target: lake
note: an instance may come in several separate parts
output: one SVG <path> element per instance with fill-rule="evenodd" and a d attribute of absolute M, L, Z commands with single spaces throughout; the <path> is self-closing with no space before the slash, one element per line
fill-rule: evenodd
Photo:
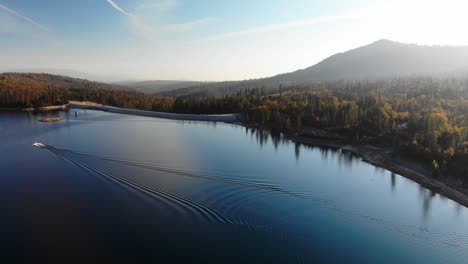
<path fill-rule="evenodd" d="M 468 209 L 405 178 L 361 161 L 358 157 L 336 150 L 298 145 L 278 135 L 273 136 L 267 132 L 224 123 L 189 122 L 132 116 L 87 110 L 72 110 L 58 113 L 0 113 L 0 199 L 2 207 L 1 226 L 1 257 L 7 260 L 24 260 L 33 256 L 35 260 L 130 261 L 149 261 L 209 263 L 465 263 L 468 258 Z M 64 117 L 64 122 L 42 123 L 37 120 L 53 115 Z M 34 141 L 46 144 L 45 148 L 32 147 Z"/>

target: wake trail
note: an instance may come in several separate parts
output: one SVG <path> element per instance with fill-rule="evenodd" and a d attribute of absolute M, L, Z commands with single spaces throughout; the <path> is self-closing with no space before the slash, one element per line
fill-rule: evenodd
<path fill-rule="evenodd" d="M 203 222 L 225 224 L 227 224 L 245 227 L 251 230 L 265 232 L 272 234 L 279 238 L 282 238 L 287 240 L 285 235 L 275 231 L 271 228 L 266 226 L 252 224 L 246 221 L 226 216 L 224 213 L 217 212 L 218 210 L 209 208 L 197 202 L 160 190 L 116 176 L 98 169 L 89 165 L 48 149 L 52 153 L 84 169 L 89 171 L 125 186 L 139 191 L 151 196 L 154 198 L 161 198 L 172 205 L 182 207 L 190 215 L 195 216 Z"/>
<path fill-rule="evenodd" d="M 317 201 L 321 201 L 323 205 L 332 205 L 331 201 L 323 197 L 292 192 L 281 188 L 275 185 L 241 180 L 230 178 L 231 175 L 222 173 L 200 172 L 179 169 L 132 161 L 85 153 L 76 152 L 71 150 L 57 148 L 48 145 L 44 148 L 58 155 L 60 151 L 68 153 L 75 154 L 142 168 L 196 178 L 238 185 L 252 188 L 269 192 L 276 192 L 286 194 L 294 197 L 310 199 Z M 414 243 L 420 243 L 430 236 L 437 238 L 434 244 L 442 244 L 453 254 L 463 254 L 468 246 L 468 236 L 452 234 L 435 230 L 427 231 L 421 230 L 417 226 L 405 225 L 386 220 L 363 215 L 333 207 L 332 209 L 344 218 L 357 219 L 368 221 L 383 226 L 386 231 L 394 232 Z M 205 206 L 190 200 L 183 198 L 136 183 L 109 174 L 95 169 L 96 173 L 100 172 L 114 179 L 130 186 L 152 194 L 162 196 L 172 201 L 175 201 L 204 216 L 212 222 L 243 226 L 255 231 L 267 232 L 274 235 L 278 240 L 288 241 L 285 235 L 279 232 L 275 232 L 270 228 L 263 226 L 253 225 L 241 220 L 233 220 L 233 218 L 226 217 L 227 213 L 219 213 Z M 82 166 L 90 168 L 86 164 Z"/>
<path fill-rule="evenodd" d="M 94 173 L 107 179 L 130 189 L 136 190 L 150 196 L 150 197 L 165 201 L 171 205 L 169 206 L 176 206 L 184 209 L 187 213 L 187 214 L 195 217 L 205 223 L 218 224 L 224 224 L 242 227 L 252 231 L 266 233 L 272 235 L 276 240 L 285 242 L 290 250 L 295 252 L 297 259 L 301 258 L 300 254 L 298 254 L 297 247 L 293 241 L 287 235 L 268 226 L 249 223 L 248 221 L 238 219 L 220 211 L 219 210 L 210 208 L 193 200 L 188 199 L 160 190 L 117 176 L 101 170 L 69 157 L 46 147 L 46 150 L 60 157 L 65 160 L 70 162 L 83 169 Z"/>
<path fill-rule="evenodd" d="M 265 190 L 285 194 L 297 198 L 312 200 L 316 202 L 329 203 L 334 203 L 329 198 L 319 195 L 295 192 L 284 189 L 276 185 L 251 181 L 245 181 L 233 178 L 237 176 L 222 173 L 204 172 L 200 172 L 181 169 L 173 168 L 157 165 L 133 161 L 128 160 L 116 159 L 111 157 L 86 153 L 78 152 L 66 149 L 58 148 L 48 145 L 46 145 L 46 149 L 53 151 L 61 151 L 83 156 L 90 157 L 98 159 L 122 164 L 162 172 L 176 174 L 182 176 L 201 179 L 218 182 L 233 184 L 250 188 Z"/>

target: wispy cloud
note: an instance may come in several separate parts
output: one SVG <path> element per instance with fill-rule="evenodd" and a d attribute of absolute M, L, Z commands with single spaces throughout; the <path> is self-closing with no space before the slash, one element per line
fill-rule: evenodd
<path fill-rule="evenodd" d="M 350 12 L 341 14 L 334 15 L 324 16 L 308 19 L 300 20 L 296 20 L 283 23 L 279 23 L 263 26 L 237 31 L 219 34 L 208 38 L 210 40 L 215 40 L 233 38 L 272 32 L 277 31 L 284 30 L 301 27 L 314 25 L 318 24 L 350 19 L 361 18 L 369 14 L 368 12 Z"/>
<path fill-rule="evenodd" d="M 204 18 L 184 23 L 174 24 L 166 24 L 162 29 L 163 32 L 174 33 L 178 33 L 190 31 L 199 26 L 204 25 L 211 22 L 215 20 L 215 18 L 209 17 L 208 18 Z"/>
<path fill-rule="evenodd" d="M 178 23 L 161 25 L 157 30 L 152 26 L 145 21 L 146 20 L 152 21 L 164 18 L 166 13 L 175 8 L 178 4 L 178 0 L 148 0 L 136 6 L 132 12 L 127 11 L 116 3 L 115 0 L 106 0 L 113 8 L 128 18 L 129 24 L 132 31 L 138 35 L 148 40 L 153 40 L 158 39 L 157 32 L 170 33 L 180 33 L 189 31 L 197 27 L 208 23 L 214 20 L 214 18 L 208 17 L 184 23 L 176 24 Z M 151 10 L 151 17 L 149 17 L 148 10 Z M 160 24 L 160 22 L 155 24 Z"/>
<path fill-rule="evenodd" d="M 122 8 L 116 3 L 112 0 L 106 0 L 113 8 L 125 15 L 130 17 L 133 16 L 132 14 L 126 11 Z"/>
<path fill-rule="evenodd" d="M 140 17 L 132 13 L 128 12 L 121 7 L 115 2 L 112 0 L 106 0 L 114 9 L 128 17 L 131 29 L 134 32 L 138 35 L 144 38 L 150 39 L 154 33 L 151 27 L 144 22 Z"/>
<path fill-rule="evenodd" d="M 7 12 L 23 20 L 28 22 L 37 27 L 45 31 L 48 31 L 49 29 L 28 17 L 21 14 L 16 11 L 9 8 L 2 4 L 0 4 L 0 10 L 2 10 Z"/>
<path fill-rule="evenodd" d="M 159 14 L 167 12 L 179 6 L 179 1 L 177 0 L 144 0 L 135 8 L 138 10 L 151 10 L 152 13 Z"/>

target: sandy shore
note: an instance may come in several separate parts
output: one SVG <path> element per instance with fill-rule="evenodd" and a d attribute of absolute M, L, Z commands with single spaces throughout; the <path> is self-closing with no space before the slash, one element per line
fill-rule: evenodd
<path fill-rule="evenodd" d="M 45 118 L 38 120 L 41 122 L 56 122 L 64 120 L 64 118 L 60 117 L 48 117 L 50 118 Z"/>

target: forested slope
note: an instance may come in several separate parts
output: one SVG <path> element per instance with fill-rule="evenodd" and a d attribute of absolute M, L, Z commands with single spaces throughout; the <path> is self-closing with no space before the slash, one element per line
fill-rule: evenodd
<path fill-rule="evenodd" d="M 147 110 L 171 111 L 172 99 L 155 96 L 146 96 L 141 92 L 134 91 L 122 86 L 113 85 L 68 77 L 48 74 L 24 73 L 4 73 L 0 75 L 0 107 L 37 107 L 66 104 L 70 100 L 91 101 L 103 104 L 127 108 L 135 108 Z"/>

